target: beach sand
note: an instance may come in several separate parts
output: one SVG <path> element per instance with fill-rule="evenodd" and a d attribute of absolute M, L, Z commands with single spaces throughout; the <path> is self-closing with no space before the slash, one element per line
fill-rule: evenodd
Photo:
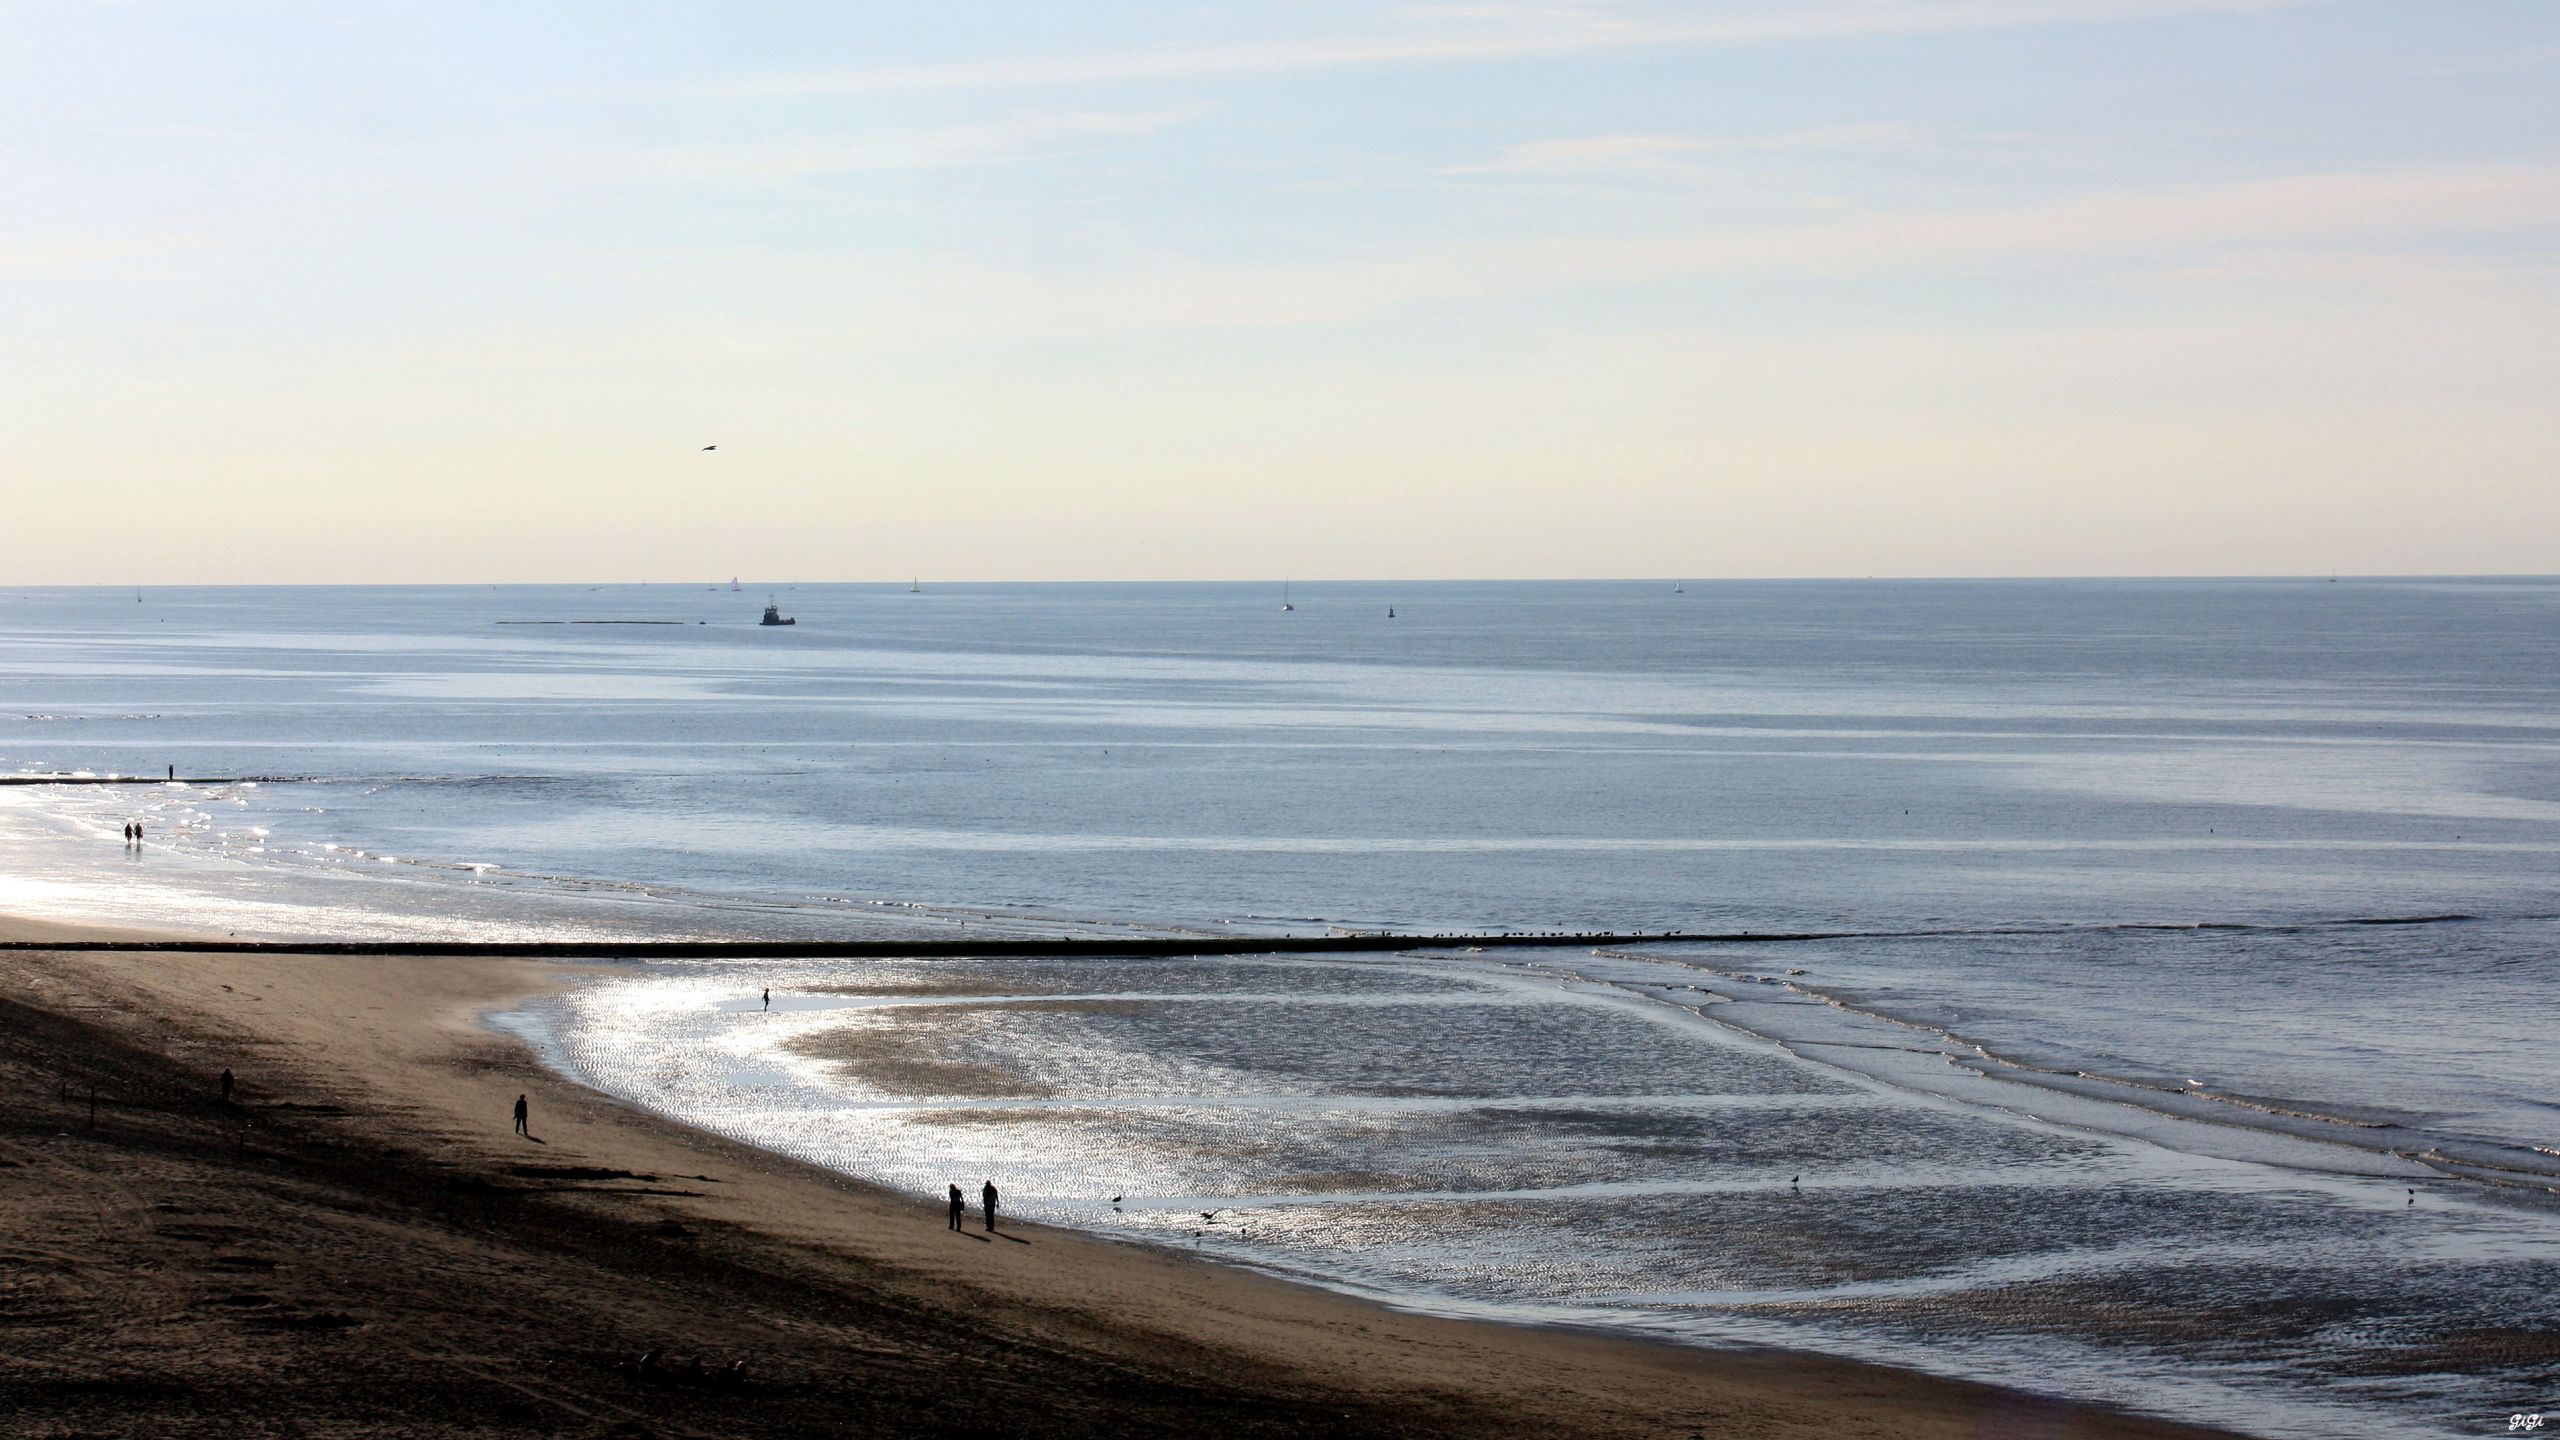
<path fill-rule="evenodd" d="M 1710 1351 L 1533 1328 L 1428 1318 L 1174 1254 L 1030 1225 L 993 1240 L 946 1230 L 940 1198 L 896 1195 L 648 1115 L 550 1074 L 522 1044 L 481 1027 L 484 1013 L 575 979 L 576 966 L 496 960 L 13 952 L 0 958 L 0 1358 L 0 1426 L 31 1436 L 597 1435 L 1674 1436 L 2164 1437 L 2209 1433 L 1871 1365 L 1790 1354 Z M 740 1389 L 640 1376 L 628 1363 L 649 1351 L 747 1365 Z M 96 938 L 33 921 L 0 920 L 0 939 Z M 530 1096 L 532 1141 L 511 1133 L 510 1106 Z M 214 1078 L 228 1066 L 240 1088 L 220 1104 Z"/>

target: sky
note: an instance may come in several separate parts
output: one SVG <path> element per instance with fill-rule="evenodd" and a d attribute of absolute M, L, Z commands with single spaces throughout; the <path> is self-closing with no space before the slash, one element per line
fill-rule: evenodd
<path fill-rule="evenodd" d="M 1555 3 L 574 3 L 0 0 L 0 584 L 828 580 L 2548 573 L 2560 571 L 2560 9 L 2548 0 L 1566 0 Z"/>

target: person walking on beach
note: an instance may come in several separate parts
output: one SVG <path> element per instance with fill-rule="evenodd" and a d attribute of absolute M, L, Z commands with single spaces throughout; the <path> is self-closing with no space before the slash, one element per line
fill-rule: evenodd
<path fill-rule="evenodd" d="M 231 1069 L 225 1068 L 220 1075 L 218 1084 L 220 1102 L 224 1104 L 230 1103 L 234 1088 L 234 1075 Z"/>
<path fill-rule="evenodd" d="M 513 1109 L 514 1127 L 515 1133 L 529 1138 L 529 1109 L 527 1096 L 521 1093 L 514 1103 Z"/>
<path fill-rule="evenodd" d="M 948 1185 L 948 1228 L 954 1231 L 964 1231 L 965 1211 L 966 1207 L 963 1193 L 956 1183 Z"/>
<path fill-rule="evenodd" d="M 983 1222 L 986 1231 L 991 1233 L 997 1230 L 999 1192 L 990 1178 L 983 1185 L 981 1195 Z"/>
<path fill-rule="evenodd" d="M 769 1013 L 770 1007 L 770 989 L 768 987 L 763 990 L 762 995 L 763 1009 Z"/>

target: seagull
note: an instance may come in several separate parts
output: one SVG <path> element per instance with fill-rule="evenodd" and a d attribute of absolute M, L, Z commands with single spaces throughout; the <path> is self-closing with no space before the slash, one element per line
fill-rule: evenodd
<path fill-rule="evenodd" d="M 1214 1223 L 1215 1217 L 1221 1211 L 1217 1210 L 1212 1210 L 1205 1212 L 1201 1212 L 1205 1222 Z"/>
<path fill-rule="evenodd" d="M 1120 1204 L 1123 1198 L 1121 1195 L 1116 1195 L 1110 1198 L 1110 1203 L 1116 1206 Z"/>
<path fill-rule="evenodd" d="M 707 445 L 701 448 L 705 452 L 716 451 L 718 445 Z"/>

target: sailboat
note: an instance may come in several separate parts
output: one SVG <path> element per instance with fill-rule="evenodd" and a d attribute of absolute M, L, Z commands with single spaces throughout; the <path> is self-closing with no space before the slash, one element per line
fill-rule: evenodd
<path fill-rule="evenodd" d="M 1685 594 L 1685 589 L 1681 582 L 1675 581 L 1673 593 L 1676 595 Z"/>
<path fill-rule="evenodd" d="M 1289 597 L 1289 582 L 1284 579 L 1283 592 L 1283 602 L 1280 608 L 1283 612 L 1293 612 L 1295 608 Z"/>
<path fill-rule="evenodd" d="M 912 578 L 908 593 L 913 594 L 921 593 L 920 588 L 920 577 Z"/>
<path fill-rule="evenodd" d="M 729 587 L 730 592 L 738 592 L 740 589 L 739 578 L 734 575 Z"/>
<path fill-rule="evenodd" d="M 1393 606 L 1387 608 L 1386 618 L 1391 620 L 1396 618 L 1396 612 Z"/>

